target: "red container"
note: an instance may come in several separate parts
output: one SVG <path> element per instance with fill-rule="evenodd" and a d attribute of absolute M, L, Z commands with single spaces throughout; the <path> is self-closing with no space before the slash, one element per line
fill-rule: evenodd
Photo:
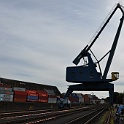
<path fill-rule="evenodd" d="M 25 95 L 15 95 L 14 98 L 14 102 L 26 102 L 26 100 L 27 96 Z"/>
<path fill-rule="evenodd" d="M 46 91 L 40 91 L 42 90 L 38 91 L 38 94 L 41 96 L 48 97 L 48 95 Z"/>
<path fill-rule="evenodd" d="M 27 94 L 28 93 L 36 94 L 38 92 L 35 90 L 26 90 Z"/>
<path fill-rule="evenodd" d="M 46 97 L 48 97 L 48 94 L 43 94 L 39 93 L 39 96 Z"/>
<path fill-rule="evenodd" d="M 26 102 L 26 97 L 18 98 L 19 97 L 14 97 L 14 102 Z"/>
<path fill-rule="evenodd" d="M 31 96 L 38 96 L 38 94 L 36 93 L 29 93 L 26 95 Z"/>
<path fill-rule="evenodd" d="M 27 95 L 27 92 L 21 91 L 14 91 L 15 96 L 16 94 L 21 95 Z"/>
<path fill-rule="evenodd" d="M 19 91 L 14 91 L 14 102 L 26 102 L 27 94 L 27 92 Z"/>
<path fill-rule="evenodd" d="M 44 103 L 48 103 L 48 97 L 45 97 L 39 96 L 39 100 L 37 101 Z"/>
<path fill-rule="evenodd" d="M 85 104 L 89 104 L 90 103 L 90 99 L 86 93 L 84 96 L 84 102 Z"/>
<path fill-rule="evenodd" d="M 79 98 L 77 97 L 75 97 L 69 96 L 69 99 L 71 103 L 78 103 L 79 102 Z"/>
<path fill-rule="evenodd" d="M 33 102 L 37 102 L 38 100 L 38 94 L 36 90 L 28 90 L 27 93 L 27 101 Z"/>
<path fill-rule="evenodd" d="M 39 102 L 48 103 L 48 96 L 47 92 L 43 90 L 39 90 L 38 92 L 39 98 Z"/>

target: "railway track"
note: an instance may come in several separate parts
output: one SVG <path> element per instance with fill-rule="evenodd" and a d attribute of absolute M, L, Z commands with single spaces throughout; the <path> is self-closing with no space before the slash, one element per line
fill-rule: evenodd
<path fill-rule="evenodd" d="M 92 114 L 92 116 L 95 115 L 99 110 L 100 112 L 103 108 L 104 107 L 100 108 L 102 107 L 100 106 L 96 108 L 96 106 L 91 106 L 89 107 L 73 108 L 60 110 L 54 109 L 53 111 L 52 109 L 48 110 L 44 110 L 30 111 L 20 112 L 6 113 L 0 114 L 0 124 L 31 124 L 39 123 L 40 124 L 53 124 L 57 123 L 64 124 L 75 124 L 73 123 L 79 124 L 76 122 L 80 122 L 79 120 L 83 121 L 87 119 L 88 120 L 90 120 L 86 117 L 90 116 L 90 119 Z M 83 118 L 78 118 L 81 117 Z"/>
<path fill-rule="evenodd" d="M 103 107 L 99 106 L 100 107 L 96 106 L 98 107 L 94 106 L 96 107 L 80 111 L 66 114 L 66 116 L 59 116 L 56 118 L 52 119 L 48 121 L 47 120 L 42 123 L 45 124 L 53 124 L 57 123 L 58 124 L 58 123 L 63 124 L 93 124 L 93 120 L 94 121 L 96 117 L 101 116 L 99 115 L 103 113 L 101 112 L 103 112 L 109 107 L 107 106 L 101 106 Z"/>
<path fill-rule="evenodd" d="M 113 113 L 112 114 L 112 109 L 109 109 L 108 113 L 105 120 L 104 124 L 109 124 L 111 120 L 112 115 Z"/>

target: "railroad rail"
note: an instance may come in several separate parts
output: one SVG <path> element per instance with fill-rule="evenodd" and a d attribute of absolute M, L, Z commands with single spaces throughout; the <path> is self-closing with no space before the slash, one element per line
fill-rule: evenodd
<path fill-rule="evenodd" d="M 109 109 L 108 113 L 105 120 L 104 124 L 109 124 L 111 120 L 112 115 L 113 113 L 112 114 L 112 109 Z"/>
<path fill-rule="evenodd" d="M 57 109 L 51 110 L 53 109 L 48 110 L 44 110 L 30 111 L 20 112 L 6 113 L 0 114 L 0 120 L 1 124 L 23 124 L 21 123 L 26 124 L 36 124 L 34 123 L 50 124 L 48 123 L 53 124 L 51 123 L 56 124 L 54 123 L 72 124 L 76 122 L 76 124 L 78 124 L 77 121 L 78 123 L 80 119 L 78 120 L 77 118 L 82 116 L 83 118 L 81 118 L 81 122 L 83 121 L 84 123 L 84 117 L 86 121 L 86 117 L 88 121 L 89 119 L 87 118 L 89 115 L 91 119 L 91 115 L 97 115 L 95 114 L 99 112 L 97 111 L 101 111 L 104 107 L 105 110 L 106 106 L 105 106 L 101 108 L 101 106 L 97 107 L 99 106 L 87 106 L 89 107 L 74 108 L 58 110 Z M 87 122 L 86 124 L 88 124 Z"/>
<path fill-rule="evenodd" d="M 94 106 L 96 107 L 88 109 L 85 110 L 72 113 L 66 114 L 66 116 L 62 117 L 61 115 L 61 118 L 54 118 L 54 120 L 52 119 L 51 121 L 47 121 L 42 124 L 50 124 L 48 123 L 53 124 L 57 123 L 66 124 L 92 124 L 96 118 L 97 117 L 101 115 L 99 114 L 101 114 L 109 107 L 107 106 L 98 106 L 100 107 L 96 106 L 98 107 Z"/>

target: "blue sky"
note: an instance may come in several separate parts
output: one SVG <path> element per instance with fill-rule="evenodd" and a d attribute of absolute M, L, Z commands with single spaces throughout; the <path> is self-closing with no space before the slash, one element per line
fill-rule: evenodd
<path fill-rule="evenodd" d="M 116 0 L 106 0 L 102 1 L 96 0 L 93 1 L 89 0 L 86 1 L 82 0 L 20 0 L 5 0 L 0 2 L 0 76 L 6 78 L 26 81 L 31 82 L 35 82 L 41 84 L 53 85 L 58 87 L 61 92 L 65 92 L 67 90 L 67 86 L 71 84 L 65 81 L 66 67 L 73 65 L 72 61 L 87 44 L 90 40 L 112 8 L 115 4 L 119 2 L 124 6 L 124 2 Z M 93 50 L 98 58 L 99 59 L 109 50 L 112 43 L 121 16 L 121 12 L 117 10 L 117 12 L 100 37 L 93 47 Z M 109 76 L 112 71 L 120 71 L 120 78 L 118 81 L 114 82 L 115 86 L 115 91 L 122 92 L 124 91 L 124 82 L 123 49 L 123 43 L 124 36 L 121 34 L 124 34 L 124 27 L 122 30 L 117 48 L 115 52 L 115 56 L 110 69 Z M 93 92 L 100 97 L 104 97 L 108 96 L 108 92 Z M 105 59 L 101 64 L 103 71 L 105 64 Z"/>

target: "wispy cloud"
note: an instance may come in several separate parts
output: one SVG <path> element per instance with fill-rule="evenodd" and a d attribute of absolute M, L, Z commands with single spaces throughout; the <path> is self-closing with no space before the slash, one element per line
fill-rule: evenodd
<path fill-rule="evenodd" d="M 101 23 L 107 14 L 109 9 L 114 5 L 116 1 L 107 0 L 100 2 L 102 1 L 97 0 L 93 2 L 89 1 L 73 0 L 66 1 L 66 0 L 61 1 L 59 0 L 25 0 L 18 1 L 20 0 L 6 0 L 4 1 L 0 1 L 0 63 L 0 73 L 1 77 L 40 83 L 51 85 L 56 85 L 63 93 L 67 88 L 67 84 L 68 84 L 65 80 L 65 71 L 66 67 L 72 65 L 72 61 L 76 56 L 84 47 L 88 42 L 93 35 L 97 28 Z M 99 59 L 105 53 L 109 50 L 109 47 L 105 47 L 111 45 L 113 36 L 115 34 L 114 29 L 118 26 L 115 26 L 119 19 L 120 14 L 117 14 L 114 19 L 105 31 L 106 31 L 99 40 L 93 48 Z M 123 61 L 121 61 L 123 57 L 122 52 L 123 54 L 123 36 L 122 34 L 119 43 L 115 57 L 111 70 L 119 69 L 119 71 L 123 72 Z M 118 82 L 122 82 L 121 78 Z M 124 33 L 123 29 L 121 33 Z M 110 42 L 110 45 L 107 43 Z"/>

